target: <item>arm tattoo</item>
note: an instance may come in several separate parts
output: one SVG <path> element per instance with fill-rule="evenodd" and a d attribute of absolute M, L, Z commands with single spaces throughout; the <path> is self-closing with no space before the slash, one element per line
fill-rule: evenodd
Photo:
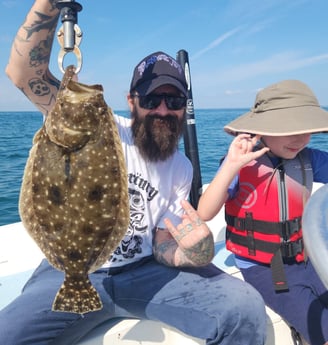
<path fill-rule="evenodd" d="M 170 266 L 190 267 L 193 266 L 203 266 L 209 263 L 212 259 L 214 255 L 214 249 L 213 236 L 211 232 L 209 235 L 192 247 L 183 251 L 179 249 L 177 243 L 174 239 L 162 242 L 159 244 L 154 244 L 154 249 L 153 251 L 157 261 L 165 265 Z"/>
<path fill-rule="evenodd" d="M 30 67 L 37 67 L 44 63 L 48 62 L 50 58 L 51 50 L 54 37 L 54 32 L 56 28 L 57 22 L 57 16 L 53 17 L 45 16 L 38 12 L 35 13 L 43 20 L 39 21 L 35 21 L 31 26 L 27 27 L 25 26 L 24 28 L 26 32 L 26 42 L 31 37 L 33 33 L 37 32 L 43 29 L 48 29 L 48 34 L 46 39 L 39 42 L 39 44 L 33 48 L 30 52 Z"/>
<path fill-rule="evenodd" d="M 29 81 L 29 85 L 30 89 L 33 93 L 34 94 L 41 97 L 40 100 L 45 100 L 42 96 L 50 95 L 51 96 L 48 99 L 48 103 L 42 103 L 36 102 L 36 105 L 40 108 L 44 109 L 44 112 L 47 114 L 46 110 L 48 105 L 55 101 L 55 95 L 51 95 L 50 94 L 50 91 L 49 84 L 56 87 L 57 91 L 58 90 L 60 86 L 60 82 L 55 78 L 47 71 L 46 71 L 42 78 L 31 78 Z"/>
<path fill-rule="evenodd" d="M 45 74 L 43 76 L 44 81 L 55 87 L 58 91 L 60 87 L 60 81 L 54 77 L 53 76 L 50 72 L 49 74 L 49 70 L 46 70 Z"/>
<path fill-rule="evenodd" d="M 173 239 L 170 240 L 162 242 L 159 244 L 154 243 L 153 246 L 153 252 L 158 262 L 168 266 L 175 266 L 173 260 L 173 258 L 170 254 L 171 260 L 167 260 L 165 256 L 168 251 L 175 251 L 177 247 L 177 242 Z"/>
<path fill-rule="evenodd" d="M 49 0 L 50 5 L 51 3 L 52 9 L 51 7 L 51 12 L 56 9 L 57 9 L 56 5 L 57 5 L 58 0 Z"/>
<path fill-rule="evenodd" d="M 55 94 L 50 95 L 50 89 L 48 85 L 54 86 L 58 91 L 60 86 L 60 81 L 55 78 L 50 74 L 48 70 L 46 70 L 42 77 L 43 78 L 31 78 L 29 81 L 29 85 L 30 89 L 35 95 L 40 96 L 40 101 L 45 101 L 45 97 L 41 97 L 47 95 L 47 103 L 43 103 L 34 101 L 36 106 L 40 109 L 41 109 L 43 114 L 47 116 L 48 114 L 48 109 L 50 104 L 55 102 L 56 98 Z M 23 89 L 21 90 L 26 94 Z"/>
<path fill-rule="evenodd" d="M 41 64 L 46 63 L 49 61 L 50 57 L 53 39 L 53 37 L 52 33 L 50 33 L 47 38 L 46 40 L 42 40 L 38 45 L 31 49 L 29 56 L 30 56 L 30 66 L 33 67 L 39 67 Z"/>
<path fill-rule="evenodd" d="M 35 21 L 31 26 L 24 26 L 27 35 L 26 36 L 26 40 L 28 40 L 32 35 L 34 33 L 44 29 L 48 29 L 49 32 L 53 32 L 56 28 L 57 24 L 57 21 L 59 14 L 55 15 L 57 16 L 50 16 L 43 14 L 39 12 L 35 12 L 36 14 L 40 19 Z"/>
<path fill-rule="evenodd" d="M 212 259 L 214 255 L 214 249 L 213 236 L 211 232 L 209 235 L 204 238 L 195 245 L 189 249 L 185 249 L 184 253 L 187 258 L 198 266 L 201 266 L 206 264 L 210 262 Z"/>

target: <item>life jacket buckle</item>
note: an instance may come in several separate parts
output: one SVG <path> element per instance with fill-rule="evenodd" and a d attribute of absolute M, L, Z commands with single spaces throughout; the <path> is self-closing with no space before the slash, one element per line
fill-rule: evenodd
<path fill-rule="evenodd" d="M 288 241 L 293 234 L 297 232 L 301 229 L 301 217 L 298 217 L 288 221 L 282 222 L 282 234 L 281 234 L 284 241 Z"/>
<path fill-rule="evenodd" d="M 296 241 L 286 241 L 282 242 L 281 249 L 282 256 L 285 258 L 293 258 L 297 256 L 295 255 L 302 253 L 302 252 L 304 248 L 303 239 L 301 238 Z"/>

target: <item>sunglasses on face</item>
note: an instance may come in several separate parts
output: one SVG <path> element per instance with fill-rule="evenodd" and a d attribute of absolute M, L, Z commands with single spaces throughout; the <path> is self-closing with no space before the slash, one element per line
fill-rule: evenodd
<path fill-rule="evenodd" d="M 164 93 L 162 94 L 150 94 L 145 96 L 135 95 L 133 96 L 139 98 L 139 106 L 145 109 L 156 109 L 161 103 L 163 99 L 164 99 L 166 106 L 169 110 L 180 110 L 186 106 L 186 97 L 173 95 L 171 94 Z"/>

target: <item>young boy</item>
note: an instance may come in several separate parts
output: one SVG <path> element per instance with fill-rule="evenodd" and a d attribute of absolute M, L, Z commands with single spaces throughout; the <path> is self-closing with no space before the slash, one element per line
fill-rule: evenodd
<path fill-rule="evenodd" d="M 305 253 L 301 225 L 301 220 L 304 206 L 311 194 L 313 182 L 328 183 L 328 153 L 306 147 L 310 140 L 311 134 L 328 131 L 328 112 L 321 108 L 314 94 L 305 84 L 295 80 L 286 80 L 267 87 L 258 93 L 253 108 L 224 127 L 227 132 L 236 136 L 232 143 L 219 171 L 200 199 L 198 210 L 200 216 L 206 221 L 214 217 L 225 203 L 225 215 L 227 224 L 226 239 L 226 247 L 235 254 L 236 262 L 242 273 L 245 280 L 252 284 L 262 295 L 267 305 L 278 313 L 313 345 L 328 344 L 328 293 Z"/>

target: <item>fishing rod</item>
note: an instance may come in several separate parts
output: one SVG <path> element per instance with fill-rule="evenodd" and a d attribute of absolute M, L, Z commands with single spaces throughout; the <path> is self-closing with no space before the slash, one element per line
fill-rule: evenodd
<path fill-rule="evenodd" d="M 184 137 L 184 147 L 186 155 L 190 160 L 192 164 L 193 168 L 193 177 L 191 189 L 189 199 L 190 197 L 190 202 L 195 209 L 197 209 L 198 204 L 200 196 L 202 192 L 202 182 L 200 165 L 199 158 L 198 146 L 195 121 L 194 110 L 190 72 L 188 53 L 184 50 L 179 50 L 177 54 L 177 60 L 180 64 L 183 67 L 188 87 L 187 92 L 187 99 L 186 116 L 183 135 Z"/>

